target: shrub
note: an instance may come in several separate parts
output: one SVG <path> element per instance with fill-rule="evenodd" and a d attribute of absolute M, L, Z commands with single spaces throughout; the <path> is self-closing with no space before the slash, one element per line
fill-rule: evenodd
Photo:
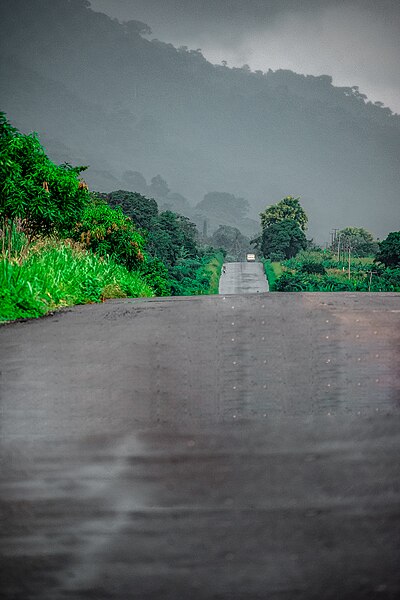
<path fill-rule="evenodd" d="M 390 232 L 387 238 L 379 243 L 379 250 L 376 256 L 376 261 L 383 263 L 387 267 L 392 267 L 400 265 L 400 231 L 395 232 Z"/>
<path fill-rule="evenodd" d="M 326 274 L 326 270 L 324 266 L 320 263 L 314 262 L 305 262 L 301 264 L 300 268 L 300 272 L 304 273 L 313 274 L 325 275 Z"/>
<path fill-rule="evenodd" d="M 84 247 L 91 250 L 99 256 L 109 256 L 115 261 L 131 269 L 137 268 L 144 260 L 143 248 L 144 244 L 144 238 L 135 228 L 131 220 L 123 214 L 122 210 L 118 207 L 114 209 L 109 206 L 101 199 L 93 198 L 92 202 L 86 207 L 80 220 L 74 227 L 71 235 L 73 239 L 82 243 Z"/>
<path fill-rule="evenodd" d="M 10 125 L 4 114 L 0 112 L 0 221 L 3 231 L 13 226 L 18 220 L 23 223 L 24 229 L 30 239 L 56 231 L 63 233 L 77 221 L 89 199 L 87 187 L 78 177 L 85 167 L 73 167 L 67 164 L 57 166 L 47 157 L 35 133 L 26 136 Z"/>
<path fill-rule="evenodd" d="M 271 252 L 270 257 L 270 261 L 273 262 L 282 262 L 284 259 L 285 261 L 285 256 L 283 252 Z"/>
<path fill-rule="evenodd" d="M 146 257 L 141 266 L 140 271 L 143 276 L 144 280 L 148 282 L 153 288 L 157 296 L 171 296 L 171 283 L 169 279 L 169 275 L 168 270 L 162 261 L 157 258 L 151 257 Z"/>

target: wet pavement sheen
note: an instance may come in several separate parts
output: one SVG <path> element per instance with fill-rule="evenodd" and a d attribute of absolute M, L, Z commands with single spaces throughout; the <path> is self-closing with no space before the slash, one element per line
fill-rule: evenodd
<path fill-rule="evenodd" d="M 258 262 L 233 262 L 224 264 L 225 272 L 223 268 L 221 275 L 219 285 L 219 294 L 239 294 L 262 293 L 269 291 L 269 287 L 268 282 L 265 276 L 263 264 Z"/>
<path fill-rule="evenodd" d="M 249 295 L 122 301 L 75 308 L 42 320 L 0 327 L 1 479 L 1 598 L 17 600 L 112 599 L 245 599 L 396 598 L 400 596 L 399 556 L 400 296 L 396 294 L 258 294 Z"/>

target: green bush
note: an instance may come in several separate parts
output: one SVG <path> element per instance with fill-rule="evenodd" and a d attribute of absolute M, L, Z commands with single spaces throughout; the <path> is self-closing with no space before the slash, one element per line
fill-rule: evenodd
<path fill-rule="evenodd" d="M 21 133 L 8 122 L 4 113 L 0 113 L 0 225 L 4 231 L 18 221 L 23 222 L 24 230 L 30 239 L 56 231 L 63 234 L 79 219 L 84 207 L 90 199 L 86 184 L 78 179 L 79 174 L 85 167 L 73 167 L 67 164 L 59 166 L 54 164 L 46 155 L 35 134 L 25 135 Z"/>
<path fill-rule="evenodd" d="M 351 280 L 342 279 L 328 276 L 319 276 L 314 274 L 302 273 L 294 273 L 284 272 L 274 285 L 274 291 L 288 292 L 309 291 L 313 292 L 316 291 L 357 291 L 357 287 L 358 283 Z"/>
<path fill-rule="evenodd" d="M 265 274 L 269 285 L 269 289 L 272 290 L 274 286 L 275 282 L 277 278 L 274 268 L 272 264 L 272 261 L 268 259 L 265 259 L 261 262 L 263 262 Z"/>
<path fill-rule="evenodd" d="M 85 209 L 79 222 L 75 224 L 71 233 L 71 237 L 100 256 L 109 256 L 116 262 L 125 266 L 129 269 L 136 269 L 144 260 L 143 248 L 145 242 L 143 236 L 138 232 L 130 219 L 124 215 L 120 207 L 112 208 L 102 200 L 93 198 L 93 200 Z"/>
<path fill-rule="evenodd" d="M 148 282 L 154 290 L 157 296 L 170 296 L 172 292 L 171 289 L 171 282 L 169 278 L 168 270 L 162 261 L 154 257 L 146 257 L 141 266 L 140 271 L 143 276 L 144 280 Z"/>
<path fill-rule="evenodd" d="M 304 273 L 313 274 L 325 275 L 326 274 L 326 270 L 322 263 L 315 262 L 305 262 L 301 264 L 300 268 L 300 272 Z"/>
<path fill-rule="evenodd" d="M 378 252 L 376 256 L 376 261 L 383 263 L 387 267 L 392 267 L 400 265 L 400 231 L 390 232 L 387 238 L 379 243 L 379 248 Z"/>
<path fill-rule="evenodd" d="M 373 274 L 370 285 L 370 277 L 365 275 L 361 278 L 357 277 L 349 278 L 340 276 L 324 275 L 323 276 L 312 274 L 296 272 L 298 273 L 285 272 L 276 281 L 273 287 L 273 291 L 292 292 L 302 291 L 317 292 L 338 292 L 342 291 L 363 292 L 369 291 L 376 292 L 400 292 L 400 269 L 387 269 L 383 274 Z"/>
<path fill-rule="evenodd" d="M 210 274 L 210 278 L 207 293 L 212 294 L 219 294 L 219 281 L 224 260 L 224 252 L 218 252 L 213 255 L 207 255 L 203 258 L 207 261 L 203 267 L 206 272 Z"/>

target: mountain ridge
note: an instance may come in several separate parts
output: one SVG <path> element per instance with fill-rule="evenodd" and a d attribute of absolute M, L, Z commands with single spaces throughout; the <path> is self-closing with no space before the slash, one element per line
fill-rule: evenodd
<path fill-rule="evenodd" d="M 261 209 L 289 194 L 301 197 L 310 217 L 310 233 L 325 240 L 331 227 L 351 225 L 365 226 L 379 236 L 385 235 L 400 218 L 400 209 L 397 192 L 399 188 L 400 118 L 385 107 L 367 101 L 357 88 L 334 87 L 330 75 L 304 76 L 286 70 L 259 72 L 210 64 L 198 50 L 178 49 L 167 43 L 145 38 L 134 25 L 124 24 L 91 10 L 87 0 L 16 0 L 2 21 L 1 66 L 9 84 L 2 94 L 2 110 L 23 129 L 34 129 L 44 136 L 50 155 L 59 157 L 62 143 L 69 149 L 68 161 L 89 163 L 88 182 L 102 191 L 121 188 L 122 173 L 129 169 L 143 173 L 148 180 L 158 172 L 166 178 L 171 188 L 187 197 L 194 206 L 209 192 L 220 190 L 248 199 L 251 205 L 250 216 L 254 218 Z"/>

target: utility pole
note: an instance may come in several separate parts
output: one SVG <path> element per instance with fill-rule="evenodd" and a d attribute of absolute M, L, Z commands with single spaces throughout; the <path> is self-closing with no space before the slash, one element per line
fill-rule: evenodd
<path fill-rule="evenodd" d="M 351 247 L 349 243 L 348 252 L 348 278 L 350 281 L 351 271 Z"/>
<path fill-rule="evenodd" d="M 336 242 L 337 236 L 337 232 L 340 230 L 337 228 L 333 228 L 333 231 L 330 232 L 331 238 L 331 247 L 333 247 L 335 242 Z"/>
<path fill-rule="evenodd" d="M 369 271 L 370 275 L 369 282 L 368 292 L 372 291 L 371 290 L 372 276 L 373 274 L 377 274 L 377 271 L 371 271 L 373 270 Z"/>
<path fill-rule="evenodd" d="M 338 239 L 338 244 L 337 257 L 337 261 L 340 262 L 340 248 L 341 234 L 339 234 Z"/>

